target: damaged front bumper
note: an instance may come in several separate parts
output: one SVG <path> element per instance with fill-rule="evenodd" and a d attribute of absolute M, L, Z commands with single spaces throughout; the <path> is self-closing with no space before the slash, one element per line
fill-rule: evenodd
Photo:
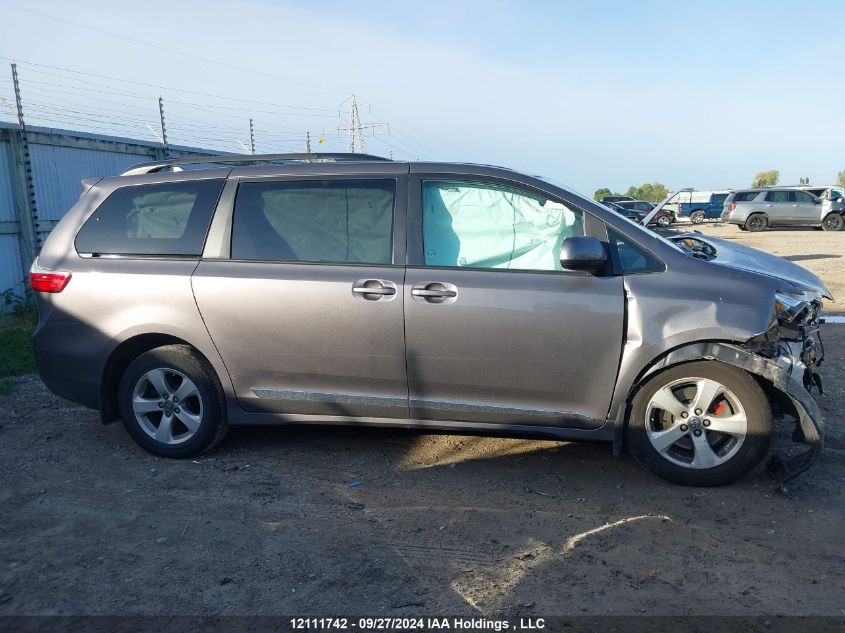
<path fill-rule="evenodd" d="M 794 441 L 807 445 L 807 449 L 796 455 L 785 457 L 774 453 L 767 465 L 768 472 L 782 483 L 793 478 L 808 468 L 820 455 L 823 448 L 824 424 L 821 412 L 810 391 L 814 385 L 821 385 L 820 379 L 812 367 L 807 367 L 799 355 L 793 356 L 794 347 L 788 344 L 780 346 L 783 352 L 790 351 L 775 358 L 768 358 L 736 346 L 725 344 L 714 344 L 705 357 L 728 363 L 760 376 L 770 382 L 773 387 L 788 397 L 795 409 L 798 418 L 795 431 L 792 436 Z"/>

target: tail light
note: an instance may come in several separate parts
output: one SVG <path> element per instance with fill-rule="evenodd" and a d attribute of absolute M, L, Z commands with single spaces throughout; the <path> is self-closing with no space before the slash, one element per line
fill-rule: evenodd
<path fill-rule="evenodd" d="M 67 271 L 58 271 L 46 269 L 39 267 L 36 259 L 30 271 L 30 286 L 33 291 L 49 293 L 59 293 L 66 287 L 72 276 L 71 272 Z"/>
<path fill-rule="evenodd" d="M 731 202 L 729 205 L 729 210 L 731 211 L 735 210 L 736 206 L 737 206 L 735 202 Z"/>

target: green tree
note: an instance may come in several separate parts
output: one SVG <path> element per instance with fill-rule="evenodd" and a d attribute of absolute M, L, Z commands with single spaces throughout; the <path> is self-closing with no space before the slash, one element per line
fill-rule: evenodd
<path fill-rule="evenodd" d="M 635 186 L 630 186 L 625 194 L 639 200 L 643 200 L 651 202 L 658 202 L 665 198 L 668 194 L 668 189 L 661 183 L 656 182 L 652 183 L 645 183 L 639 187 Z"/>
<path fill-rule="evenodd" d="M 604 197 L 614 195 L 620 195 L 613 192 L 608 187 L 604 187 L 596 190 L 594 194 L 594 200 L 599 201 Z"/>
<path fill-rule="evenodd" d="M 757 173 L 751 185 L 753 188 L 757 188 L 776 185 L 779 180 L 779 170 L 768 170 L 766 171 L 761 171 Z"/>
<path fill-rule="evenodd" d="M 837 179 L 837 184 L 840 186 L 845 187 L 845 170 L 838 172 Z"/>

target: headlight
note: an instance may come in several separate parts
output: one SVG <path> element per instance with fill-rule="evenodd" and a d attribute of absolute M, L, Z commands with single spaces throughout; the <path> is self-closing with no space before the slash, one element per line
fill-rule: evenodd
<path fill-rule="evenodd" d="M 810 301 L 808 301 L 804 294 L 797 294 L 782 292 L 777 292 L 775 296 L 775 312 L 779 321 L 785 323 L 790 323 L 807 308 L 810 306 Z"/>

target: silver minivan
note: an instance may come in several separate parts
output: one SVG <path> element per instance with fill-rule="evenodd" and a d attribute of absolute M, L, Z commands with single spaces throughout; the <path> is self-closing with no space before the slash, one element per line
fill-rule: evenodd
<path fill-rule="evenodd" d="M 389 426 L 611 442 L 616 455 L 625 445 L 648 470 L 674 482 L 696 485 L 720 485 L 744 475 L 766 456 L 777 420 L 793 427 L 792 439 L 809 447 L 797 459 L 769 461 L 770 470 L 784 480 L 805 468 L 822 449 L 822 419 L 811 392 L 820 381 L 816 369 L 823 354 L 818 334 L 821 303 L 830 293 L 816 276 L 786 260 L 693 233 L 666 239 L 592 201 L 546 181 L 502 168 L 450 163 L 397 162 L 364 155 L 305 154 L 197 159 L 140 165 L 119 176 L 85 182 L 83 196 L 54 229 L 30 271 L 40 317 L 33 341 L 41 377 L 56 394 L 99 410 L 104 424 L 120 419 L 133 439 L 152 454 L 169 457 L 192 457 L 215 446 L 231 425 L 318 424 Z"/>
<path fill-rule="evenodd" d="M 770 227 L 809 226 L 828 231 L 841 231 L 845 225 L 845 206 L 838 200 L 823 200 L 813 193 L 797 187 L 769 188 L 740 190 L 733 193 L 725 200 L 721 217 L 721 221 L 738 225 L 742 230 L 755 231 L 763 231 Z"/>

